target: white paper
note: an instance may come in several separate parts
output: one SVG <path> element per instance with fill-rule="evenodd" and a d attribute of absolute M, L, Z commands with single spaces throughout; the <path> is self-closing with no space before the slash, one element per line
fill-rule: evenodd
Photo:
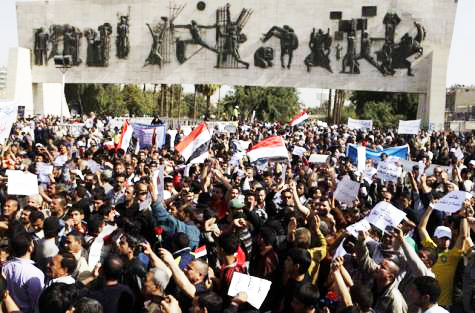
<path fill-rule="evenodd" d="M 313 154 L 312 154 L 309 159 L 309 162 L 312 163 L 326 163 L 328 159 L 329 155 Z"/>
<path fill-rule="evenodd" d="M 352 204 L 353 202 L 356 198 L 359 190 L 360 184 L 360 183 L 347 179 L 349 180 L 343 180 L 338 183 L 335 193 L 335 199 L 342 203 Z"/>
<path fill-rule="evenodd" d="M 462 208 L 463 202 L 467 199 L 469 199 L 473 196 L 469 193 L 464 191 L 451 191 L 434 204 L 434 209 L 443 212 L 454 213 L 458 211 Z"/>
<path fill-rule="evenodd" d="M 370 214 L 366 217 L 367 221 L 379 229 L 384 231 L 387 226 L 397 227 L 407 214 L 398 209 L 391 204 L 385 201 L 381 201 L 371 210 Z"/>
<path fill-rule="evenodd" d="M 389 158 L 383 162 L 379 162 L 378 165 L 377 170 L 377 174 L 378 178 L 380 178 L 385 181 L 391 181 L 396 182 L 399 176 L 400 177 L 402 173 L 402 169 L 395 161 L 394 163 L 394 159 L 389 159 Z"/>
<path fill-rule="evenodd" d="M 405 121 L 401 120 L 399 121 L 398 134 L 411 134 L 416 135 L 418 134 L 420 130 L 421 120 L 419 119 L 417 120 L 411 120 Z"/>
<path fill-rule="evenodd" d="M 271 281 L 266 280 L 256 277 L 236 272 L 234 272 L 230 286 L 228 291 L 228 295 L 232 297 L 236 296 L 240 292 L 245 292 L 248 298 L 247 302 L 258 310 L 260 307 L 264 301 L 270 289 Z"/>
<path fill-rule="evenodd" d="M 292 154 L 301 157 L 304 155 L 307 150 L 303 147 L 298 146 L 294 146 L 294 148 Z"/>
<path fill-rule="evenodd" d="M 351 129 L 372 129 L 373 125 L 373 124 L 372 120 L 360 120 L 349 118 L 348 119 L 348 128 Z"/>
<path fill-rule="evenodd" d="M 458 147 L 455 152 L 455 156 L 459 161 L 463 159 L 464 157 L 464 155 L 461 149 L 459 148 L 461 147 Z"/>
<path fill-rule="evenodd" d="M 362 219 L 356 223 L 348 226 L 346 229 L 347 232 L 356 238 L 358 238 L 358 235 L 360 231 L 368 231 L 371 229 L 371 225 L 370 224 L 366 219 Z"/>
<path fill-rule="evenodd" d="M 27 195 L 25 196 L 35 195 L 39 194 L 38 183 L 38 179 L 37 175 L 27 172 L 16 170 L 7 170 L 6 174 L 8 177 L 8 184 L 7 193 L 10 195 Z"/>

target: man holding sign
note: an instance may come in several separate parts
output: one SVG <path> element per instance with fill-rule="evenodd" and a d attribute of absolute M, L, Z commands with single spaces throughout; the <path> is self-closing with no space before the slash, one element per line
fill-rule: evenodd
<path fill-rule="evenodd" d="M 437 249 L 439 253 L 437 261 L 432 269 L 441 287 L 442 292 L 439 298 L 439 304 L 446 307 L 452 305 L 452 298 L 455 272 L 460 259 L 463 253 L 467 251 L 472 245 L 467 219 L 467 212 L 470 207 L 469 201 L 464 201 L 462 210 L 460 215 L 461 219 L 460 227 L 460 231 L 453 248 L 449 249 L 452 238 L 452 231 L 449 227 L 443 226 L 438 226 L 434 233 L 434 241 L 427 231 L 427 225 L 431 214 L 433 210 L 432 202 L 422 216 L 418 229 L 423 247 Z"/>

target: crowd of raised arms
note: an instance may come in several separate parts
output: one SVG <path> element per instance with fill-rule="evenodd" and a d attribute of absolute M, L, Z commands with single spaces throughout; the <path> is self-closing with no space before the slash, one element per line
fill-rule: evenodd
<path fill-rule="evenodd" d="M 0 257 L 1 267 L 0 288 L 1 312 L 47 313 L 186 312 L 280 312 L 284 313 L 351 312 L 403 313 L 410 312 L 475 312 L 475 255 L 471 236 L 475 230 L 474 203 L 470 197 L 474 189 L 475 159 L 475 135 L 440 131 L 420 131 L 418 135 L 399 135 L 392 129 L 351 130 L 342 125 L 325 127 L 311 119 L 298 126 L 259 122 L 240 124 L 233 133 L 213 131 L 208 158 L 203 163 L 187 164 L 174 148 L 185 136 L 180 128 L 160 147 L 154 146 L 132 152 L 118 149 L 122 130 L 110 126 L 111 119 L 90 114 L 80 132 L 68 133 L 71 128 L 59 125 L 57 118 L 39 117 L 17 120 L 7 142 L 1 147 L 0 194 Z M 397 179 L 380 179 L 376 166 L 392 156 L 383 152 L 379 158 L 367 158 L 364 168 L 346 154 L 350 144 L 377 151 L 407 144 L 412 167 L 403 169 Z M 245 154 L 236 159 L 236 147 L 247 148 L 271 135 L 282 136 L 289 152 L 289 159 L 250 163 Z M 373 226 L 352 234 L 346 228 L 365 219 L 376 205 L 387 202 L 406 214 L 401 223 L 381 229 Z M 8 169 L 38 174 L 38 194 L 23 196 L 13 193 Z M 337 185 L 349 180 L 359 183 L 359 189 L 353 203 L 341 203 L 334 198 Z M 451 214 L 437 203 L 449 193 L 467 197 Z M 237 272 L 251 278 L 246 291 L 231 292 L 230 286 Z M 329 155 L 323 163 L 311 162 L 310 155 Z M 271 281 L 267 294 L 255 285 Z"/>

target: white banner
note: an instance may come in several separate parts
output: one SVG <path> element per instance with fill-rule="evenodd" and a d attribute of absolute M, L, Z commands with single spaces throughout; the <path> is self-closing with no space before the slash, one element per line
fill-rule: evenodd
<path fill-rule="evenodd" d="M 393 181 L 393 182 L 397 181 L 398 177 L 400 177 L 402 173 L 402 168 L 395 159 L 387 157 L 389 158 L 384 161 L 385 162 L 379 162 L 377 168 L 377 177 L 380 178 L 385 181 Z"/>
<path fill-rule="evenodd" d="M 416 135 L 418 134 L 420 130 L 421 120 L 419 119 L 417 120 L 411 120 L 405 121 L 401 120 L 399 121 L 398 134 L 411 134 Z"/>
<path fill-rule="evenodd" d="M 371 210 L 370 214 L 366 217 L 367 221 L 379 229 L 383 231 L 385 230 L 387 226 L 397 227 L 407 214 L 398 209 L 388 202 L 381 201 Z"/>
<path fill-rule="evenodd" d="M 351 129 L 372 129 L 373 125 L 373 124 L 372 120 L 360 120 L 349 118 L 348 119 L 348 128 Z"/>
<path fill-rule="evenodd" d="M 27 195 L 25 196 L 35 195 L 39 194 L 38 184 L 38 180 L 37 176 L 31 173 L 18 170 L 7 170 L 6 174 L 8 177 L 8 184 L 7 193 L 10 195 Z"/>
<path fill-rule="evenodd" d="M 309 159 L 309 162 L 312 163 L 326 163 L 329 157 L 329 155 L 313 154 L 312 154 Z"/>
<path fill-rule="evenodd" d="M 343 180 L 339 182 L 338 183 L 335 193 L 335 199 L 342 203 L 352 204 L 353 202 L 356 198 L 359 190 L 360 184 L 360 183 L 354 181 L 347 179 L 349 180 Z"/>
<path fill-rule="evenodd" d="M 17 120 L 18 106 L 15 101 L 5 100 L 0 100 L 0 144 L 4 144 L 7 139 L 9 138 L 11 130 L 13 123 Z"/>
<path fill-rule="evenodd" d="M 462 208 L 463 204 L 466 199 L 471 199 L 472 195 L 470 193 L 463 191 L 451 191 L 434 204 L 434 209 L 443 212 L 454 213 L 458 211 Z"/>

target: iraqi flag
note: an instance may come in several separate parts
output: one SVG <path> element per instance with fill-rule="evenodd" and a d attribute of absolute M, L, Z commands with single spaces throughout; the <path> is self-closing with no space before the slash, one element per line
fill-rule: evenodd
<path fill-rule="evenodd" d="M 283 139 L 281 136 L 271 136 L 259 142 L 253 146 L 247 151 L 247 155 L 250 161 L 253 162 L 259 159 L 284 159 L 282 158 L 289 159 L 288 152 Z"/>
<path fill-rule="evenodd" d="M 188 163 L 203 163 L 209 156 L 208 152 L 209 144 L 211 140 L 211 135 L 205 122 L 201 122 L 195 129 L 176 146 L 176 149 L 185 160 Z"/>
<path fill-rule="evenodd" d="M 125 120 L 122 131 L 122 134 L 119 143 L 117 147 L 118 149 L 122 149 L 126 152 L 128 148 L 133 134 L 133 127 L 129 124 L 128 120 Z"/>
<path fill-rule="evenodd" d="M 291 126 L 295 126 L 303 122 L 309 118 L 309 116 L 308 112 L 304 111 L 302 111 L 302 112 L 296 115 L 295 117 L 290 120 L 288 124 Z"/>

